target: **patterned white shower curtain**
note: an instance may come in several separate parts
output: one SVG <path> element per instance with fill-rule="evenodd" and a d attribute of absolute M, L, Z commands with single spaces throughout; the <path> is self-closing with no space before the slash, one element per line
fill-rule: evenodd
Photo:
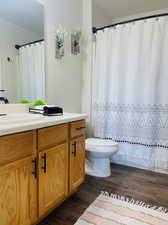
<path fill-rule="evenodd" d="M 19 99 L 26 99 L 30 101 L 31 102 L 40 99 L 45 99 L 45 61 L 44 57 L 45 57 L 44 51 L 45 53 L 44 41 L 42 41 L 37 43 L 29 45 L 24 46 L 19 49 L 19 72 L 18 81 L 20 89 L 21 90 L 18 90 Z"/>
<path fill-rule="evenodd" d="M 105 138 L 109 138 L 120 143 L 119 151 L 113 159 L 115 162 L 163 172 L 168 172 L 168 16 L 144 20 L 117 26 L 100 31 L 96 35 L 96 49 L 93 78 L 92 105 L 92 125 L 95 137 Z"/>

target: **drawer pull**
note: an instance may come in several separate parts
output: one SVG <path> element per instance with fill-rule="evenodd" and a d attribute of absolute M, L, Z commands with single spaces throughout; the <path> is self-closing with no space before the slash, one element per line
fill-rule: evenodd
<path fill-rule="evenodd" d="M 75 129 L 78 131 L 85 129 L 87 127 L 82 126 L 84 127 L 79 127 Z"/>
<path fill-rule="evenodd" d="M 43 162 L 43 166 L 41 167 L 44 171 L 44 173 L 46 173 L 47 167 L 46 163 L 48 163 L 46 161 L 47 157 L 45 152 L 43 156 L 42 155 Z"/>
<path fill-rule="evenodd" d="M 33 161 L 32 159 L 32 163 L 34 164 L 34 171 L 32 173 L 36 179 L 37 177 L 37 160 L 36 157 Z"/>
<path fill-rule="evenodd" d="M 76 143 L 77 145 L 76 141 L 71 145 L 74 147 L 74 151 L 71 153 L 75 156 L 73 157 L 76 157 Z"/>

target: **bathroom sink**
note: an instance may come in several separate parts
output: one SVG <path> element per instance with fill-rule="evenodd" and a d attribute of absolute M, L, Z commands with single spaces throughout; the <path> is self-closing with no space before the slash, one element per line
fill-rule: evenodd
<path fill-rule="evenodd" d="M 26 113 L 28 114 L 9 114 L 2 116 L 0 116 L 0 125 L 6 125 L 17 124 L 19 125 L 20 123 L 24 123 L 38 121 L 39 119 L 39 121 L 43 119 L 44 117 L 40 115 L 30 114 Z"/>

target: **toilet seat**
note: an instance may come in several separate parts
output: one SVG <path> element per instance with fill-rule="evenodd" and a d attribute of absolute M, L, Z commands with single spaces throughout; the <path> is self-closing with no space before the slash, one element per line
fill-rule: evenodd
<path fill-rule="evenodd" d="M 89 138 L 87 139 L 86 140 L 86 150 L 89 151 L 100 151 L 98 152 L 104 151 L 104 150 L 105 147 L 108 151 L 109 147 L 114 147 L 118 146 L 118 143 L 115 142 L 111 140 L 106 139 L 94 138 Z M 102 148 L 103 146 L 104 148 Z"/>

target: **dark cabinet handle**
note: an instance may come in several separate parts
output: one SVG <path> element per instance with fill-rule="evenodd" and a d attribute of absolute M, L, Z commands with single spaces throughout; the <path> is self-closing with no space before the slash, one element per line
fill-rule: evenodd
<path fill-rule="evenodd" d="M 44 171 L 45 174 L 47 169 L 46 166 L 47 166 L 46 164 L 47 162 L 46 161 L 47 157 L 45 152 L 43 156 L 42 155 L 43 162 L 43 166 L 41 167 Z"/>
<path fill-rule="evenodd" d="M 79 127 L 75 129 L 78 131 L 79 131 L 86 128 L 87 127 L 82 126 L 84 127 Z"/>
<path fill-rule="evenodd" d="M 37 177 L 37 160 L 36 157 L 33 161 L 32 159 L 32 163 L 34 164 L 34 171 L 32 173 L 36 179 Z"/>
<path fill-rule="evenodd" d="M 71 153 L 75 156 L 73 157 L 76 157 L 76 149 L 77 151 L 76 146 L 77 145 L 76 141 L 71 145 L 74 147 L 74 151 Z"/>

